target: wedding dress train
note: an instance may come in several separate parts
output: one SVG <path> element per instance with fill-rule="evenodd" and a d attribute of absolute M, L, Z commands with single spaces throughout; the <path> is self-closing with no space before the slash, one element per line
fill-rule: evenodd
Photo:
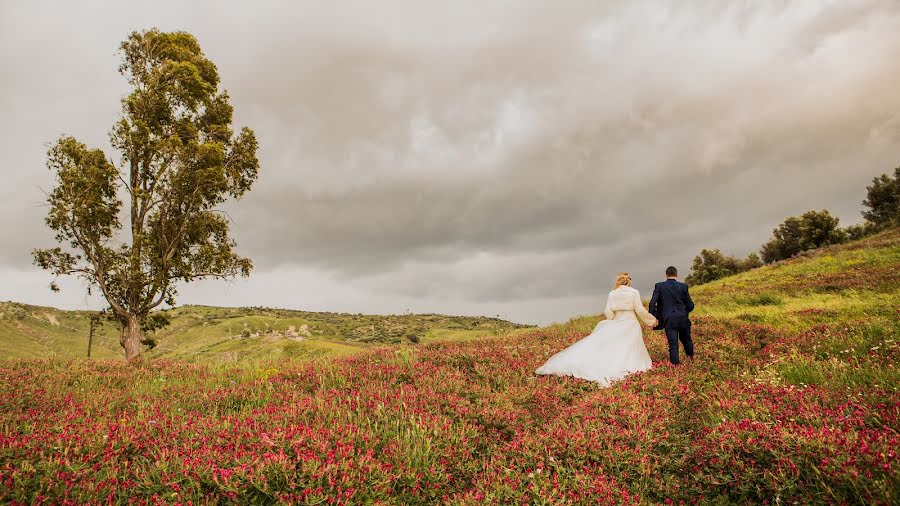
<path fill-rule="evenodd" d="M 621 286 L 610 292 L 604 313 L 607 319 L 599 322 L 591 334 L 552 356 L 545 364 L 536 370 L 536 374 L 570 376 L 597 382 L 604 386 L 631 373 L 650 369 L 652 364 L 642 337 L 640 320 L 649 325 L 656 320 L 643 306 L 638 290 L 627 286 Z"/>

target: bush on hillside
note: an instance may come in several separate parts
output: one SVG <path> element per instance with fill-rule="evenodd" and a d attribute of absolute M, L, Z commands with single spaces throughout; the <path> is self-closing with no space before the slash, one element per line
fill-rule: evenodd
<path fill-rule="evenodd" d="M 863 203 L 869 209 L 862 212 L 866 221 L 878 229 L 900 225 L 900 166 L 894 170 L 893 178 L 887 173 L 875 178 L 871 186 L 867 187 L 867 196 Z"/>
<path fill-rule="evenodd" d="M 752 252 L 746 259 L 741 259 L 723 253 L 718 249 L 704 249 L 694 259 L 690 274 L 684 279 L 689 285 L 700 285 L 758 267 L 763 264 L 759 256 Z"/>
<path fill-rule="evenodd" d="M 798 217 L 789 217 L 780 225 L 774 229 L 772 239 L 762 246 L 761 253 L 762 259 L 766 264 L 789 258 L 801 252 L 826 246 L 846 242 L 849 233 L 839 227 L 839 219 L 826 210 L 821 211 L 809 211 Z"/>
<path fill-rule="evenodd" d="M 26 308 L 19 304 L 13 303 L 2 303 L 0 306 L 0 318 L 7 319 L 12 318 L 16 320 L 24 320 L 28 316 L 28 312 Z"/>
<path fill-rule="evenodd" d="M 849 226 L 843 229 L 848 236 L 848 240 L 855 241 L 872 235 L 880 231 L 880 228 L 869 222 L 866 222 Z"/>

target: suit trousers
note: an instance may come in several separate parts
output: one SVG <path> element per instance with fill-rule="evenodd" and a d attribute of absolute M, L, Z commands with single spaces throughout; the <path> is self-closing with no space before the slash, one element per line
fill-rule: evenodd
<path fill-rule="evenodd" d="M 670 360 L 671 364 L 680 364 L 679 351 L 679 340 L 682 344 L 686 355 L 692 358 L 694 354 L 694 349 L 691 337 L 691 328 L 690 323 L 673 326 L 666 326 L 665 331 L 668 343 Z"/>

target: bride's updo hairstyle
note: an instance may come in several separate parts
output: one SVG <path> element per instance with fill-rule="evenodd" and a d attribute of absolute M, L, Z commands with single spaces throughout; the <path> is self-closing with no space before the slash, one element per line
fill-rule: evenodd
<path fill-rule="evenodd" d="M 632 283 L 631 276 L 626 272 L 622 272 L 617 276 L 615 283 L 615 288 L 622 286 L 631 286 L 631 281 Z"/>

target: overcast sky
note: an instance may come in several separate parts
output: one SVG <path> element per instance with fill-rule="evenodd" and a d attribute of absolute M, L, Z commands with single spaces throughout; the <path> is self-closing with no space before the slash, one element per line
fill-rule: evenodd
<path fill-rule="evenodd" d="M 118 73 L 118 45 L 131 31 L 152 28 L 191 31 L 218 67 L 235 109 L 236 126 L 253 127 L 260 142 L 261 179 L 244 200 L 228 207 L 240 252 L 252 258 L 256 267 L 249 280 L 182 287 L 179 303 L 265 306 L 372 313 L 430 312 L 497 315 L 520 322 L 543 323 L 601 311 L 616 273 L 629 270 L 645 296 L 670 263 L 687 273 L 692 258 L 705 246 L 740 255 L 758 249 L 784 217 L 827 207 L 846 224 L 857 222 L 867 183 L 900 163 L 900 1 L 542 1 L 283 1 L 237 2 L 4 0 L 0 5 L 0 214 L 4 223 L 0 248 L 0 298 L 67 308 L 96 307 L 79 282 L 64 283 L 59 295 L 46 289 L 51 277 L 31 266 L 30 249 L 54 244 L 43 222 L 45 194 L 53 178 L 44 163 L 47 145 L 64 133 L 104 149 L 128 85 Z"/>

